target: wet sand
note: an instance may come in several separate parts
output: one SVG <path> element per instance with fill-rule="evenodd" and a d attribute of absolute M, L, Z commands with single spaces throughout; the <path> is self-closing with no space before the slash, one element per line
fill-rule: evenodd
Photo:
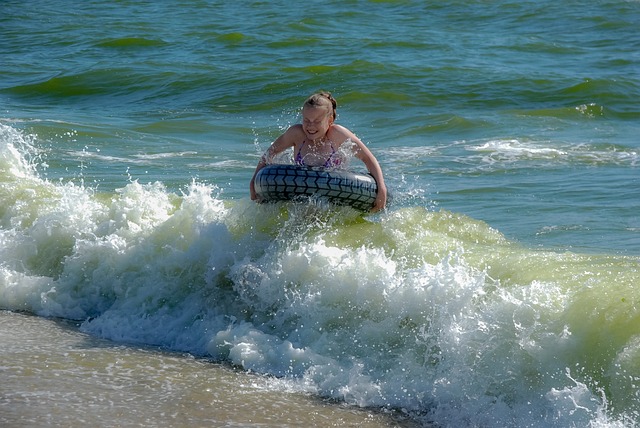
<path fill-rule="evenodd" d="M 417 425 L 397 414 L 357 408 L 325 400 L 306 393 L 288 390 L 286 383 L 237 370 L 228 366 L 182 354 L 170 353 L 154 348 L 143 348 L 123 345 L 95 338 L 79 331 L 76 325 L 67 321 L 47 319 L 0 310 L 0 427 L 31 427 L 50 426 L 83 427 L 87 426 L 108 427 L 142 426 L 149 427 L 301 427 L 332 427 L 408 427 Z"/>

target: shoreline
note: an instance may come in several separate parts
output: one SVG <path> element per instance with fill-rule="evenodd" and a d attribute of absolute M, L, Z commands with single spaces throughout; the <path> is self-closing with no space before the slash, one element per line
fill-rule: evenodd
<path fill-rule="evenodd" d="M 274 389 L 268 378 L 238 370 L 226 365 L 154 348 L 123 345 L 81 333 L 71 321 L 44 318 L 15 312 L 0 311 L 0 335 L 3 383 L 0 387 L 0 426 L 99 426 L 103 427 L 122 426 L 279 426 L 417 427 L 417 423 L 398 415 L 373 409 L 361 409 L 299 392 Z"/>

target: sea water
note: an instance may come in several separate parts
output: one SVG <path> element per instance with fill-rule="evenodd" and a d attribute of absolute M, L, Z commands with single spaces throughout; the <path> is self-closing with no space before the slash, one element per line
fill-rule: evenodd
<path fill-rule="evenodd" d="M 2 312 L 0 420 L 7 424 L 135 424 L 147 420 L 156 425 L 319 425 L 532 426 L 635 426 L 640 418 L 640 176 L 637 164 L 640 147 L 640 4 L 636 1 L 561 2 L 399 1 L 285 2 L 3 2 L 0 26 L 0 302 Z M 260 155 L 285 128 L 297 122 L 304 97 L 319 89 L 331 90 L 338 100 L 338 122 L 355 131 L 379 159 L 393 199 L 385 211 L 371 216 L 325 204 L 256 204 L 248 199 L 248 184 Z M 182 402 L 157 419 L 161 406 L 178 397 Z M 248 410 L 220 414 L 214 408 L 261 409 L 244 420 Z M 315 410 L 297 412 L 309 397 L 319 400 Z M 280 395 L 272 400 L 255 392 L 254 385 Z M 99 419 L 105 407 L 118 410 L 112 420 Z M 340 413 L 344 405 L 374 413 Z M 257 419 L 267 409 L 288 409 Z M 39 385 L 33 373 L 48 374 Z M 103 392 L 89 387 L 96 378 Z"/>

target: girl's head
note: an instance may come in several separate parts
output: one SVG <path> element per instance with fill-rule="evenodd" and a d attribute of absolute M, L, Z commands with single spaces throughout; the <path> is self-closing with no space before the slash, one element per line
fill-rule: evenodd
<path fill-rule="evenodd" d="M 307 107 L 321 108 L 325 108 L 330 116 L 332 121 L 335 121 L 337 115 L 336 114 L 337 103 L 334 97 L 328 92 L 319 92 L 310 96 L 305 102 L 303 106 L 303 109 Z"/>
<path fill-rule="evenodd" d="M 316 140 L 324 138 L 330 127 L 333 123 L 336 117 L 336 109 L 337 103 L 330 93 L 324 92 L 320 92 L 309 97 L 304 103 L 302 111 L 302 120 L 303 129 L 307 137 L 311 140 Z"/>

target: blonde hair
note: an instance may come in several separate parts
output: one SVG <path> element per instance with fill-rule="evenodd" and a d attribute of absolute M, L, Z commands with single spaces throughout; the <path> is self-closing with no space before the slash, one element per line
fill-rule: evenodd
<path fill-rule="evenodd" d="M 306 106 L 315 107 L 328 107 L 334 121 L 335 121 L 337 115 L 336 111 L 337 107 L 337 103 L 335 99 L 330 92 L 321 91 L 310 96 L 304 103 L 303 108 Z"/>

